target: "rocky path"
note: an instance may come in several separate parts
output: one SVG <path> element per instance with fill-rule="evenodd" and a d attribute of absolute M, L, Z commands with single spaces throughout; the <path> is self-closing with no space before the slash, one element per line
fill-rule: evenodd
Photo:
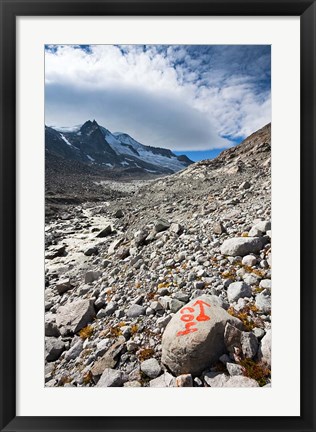
<path fill-rule="evenodd" d="M 113 201 L 69 207 L 67 213 L 50 221 L 46 227 L 45 292 L 46 386 L 193 387 L 245 387 L 271 386 L 271 226 L 269 149 L 265 149 L 259 160 L 239 156 L 214 166 L 203 163 L 197 164 L 180 173 L 158 180 L 124 186 L 126 194 Z M 111 184 L 114 189 L 123 189 L 121 184 Z"/>

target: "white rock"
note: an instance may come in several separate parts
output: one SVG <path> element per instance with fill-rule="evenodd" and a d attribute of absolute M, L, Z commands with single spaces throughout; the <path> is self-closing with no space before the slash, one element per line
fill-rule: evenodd
<path fill-rule="evenodd" d="M 271 297 L 268 291 L 266 290 L 265 290 L 260 293 L 256 295 L 255 302 L 256 307 L 261 311 L 265 313 L 269 313 L 271 310 Z"/>
<path fill-rule="evenodd" d="M 259 384 L 253 379 L 243 376 L 232 376 L 234 377 L 230 377 L 228 381 L 222 386 L 224 387 L 259 387 Z"/>
<path fill-rule="evenodd" d="M 210 387 L 223 387 L 226 382 L 228 381 L 229 377 L 223 373 L 211 372 L 204 374 L 204 377 L 203 377 L 206 384 Z"/>
<path fill-rule="evenodd" d="M 240 365 L 233 363 L 226 362 L 226 367 L 228 371 L 230 376 L 243 376 L 243 367 Z"/>
<path fill-rule="evenodd" d="M 141 371 L 145 373 L 148 377 L 152 378 L 156 378 L 160 373 L 161 371 L 161 367 L 159 363 L 155 358 L 151 358 L 151 359 L 146 360 L 141 363 Z"/>
<path fill-rule="evenodd" d="M 166 372 L 165 373 L 158 377 L 150 381 L 149 386 L 150 384 L 150 387 L 158 388 L 169 387 L 174 387 L 175 379 L 170 373 Z"/>
<path fill-rule="evenodd" d="M 245 273 L 243 276 L 243 281 L 249 285 L 253 285 L 258 284 L 258 283 L 260 279 L 257 275 L 250 273 Z"/>
<path fill-rule="evenodd" d="M 245 256 L 244 256 L 242 260 L 242 264 L 247 266 L 251 267 L 255 265 L 257 261 L 256 257 L 255 257 L 251 255 L 247 255 Z"/>
<path fill-rule="evenodd" d="M 262 249 L 263 243 L 262 239 L 258 237 L 236 237 L 229 239 L 225 240 L 222 245 L 220 250 L 222 255 L 235 256 L 244 256 L 250 253 L 257 253 Z"/>
<path fill-rule="evenodd" d="M 225 326 L 227 322 L 240 326 L 240 321 L 227 313 L 223 308 L 219 307 L 212 302 L 212 297 L 205 295 L 194 299 L 177 312 L 167 326 L 163 335 L 162 342 L 162 363 L 169 367 L 170 370 L 177 375 L 190 373 L 196 376 L 212 363 L 217 361 L 221 355 L 225 352 L 224 335 Z"/>
<path fill-rule="evenodd" d="M 251 288 L 247 283 L 243 282 L 234 282 L 229 285 L 227 292 L 228 301 L 231 302 L 237 301 L 240 298 L 246 297 L 250 297 L 252 293 Z"/>
<path fill-rule="evenodd" d="M 271 279 L 265 279 L 261 280 L 259 285 L 261 288 L 271 290 Z"/>

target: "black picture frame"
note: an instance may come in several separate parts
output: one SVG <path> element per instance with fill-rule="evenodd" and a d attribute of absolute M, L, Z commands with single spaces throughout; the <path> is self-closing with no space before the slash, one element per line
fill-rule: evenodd
<path fill-rule="evenodd" d="M 1 280 L 0 301 L 1 338 L 0 365 L 0 431 L 175 431 L 180 430 L 213 431 L 315 431 L 315 317 L 315 267 L 314 259 L 316 230 L 315 221 L 315 161 L 316 65 L 316 6 L 314 1 L 290 0 L 242 0 L 199 0 L 113 1 L 99 0 L 85 1 L 0 0 L 1 56 L 0 62 L 1 68 L 1 121 L 0 125 L 1 141 L 0 149 L 1 179 L 0 189 L 1 199 L 0 226 L 0 276 Z M 15 146 L 16 130 L 16 16 L 64 16 L 78 16 L 122 15 L 139 16 L 153 15 L 170 16 L 257 16 L 299 16 L 301 25 L 301 183 L 301 263 L 301 415 L 296 417 L 105 417 L 20 417 L 16 415 L 16 278 L 16 150 Z"/>

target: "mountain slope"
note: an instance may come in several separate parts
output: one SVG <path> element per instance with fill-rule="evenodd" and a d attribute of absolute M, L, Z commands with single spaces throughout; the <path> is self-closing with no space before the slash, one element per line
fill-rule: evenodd
<path fill-rule="evenodd" d="M 171 174 L 185 168 L 193 162 L 185 156 L 177 156 L 169 150 L 143 145 L 125 133 L 117 133 L 113 134 L 107 129 L 96 122 L 88 120 L 81 127 L 71 128 L 54 128 L 45 126 L 45 144 L 47 153 L 71 161 L 75 160 L 84 163 L 97 164 L 107 168 L 118 168 L 125 171 L 138 172 L 146 172 L 156 174 Z"/>

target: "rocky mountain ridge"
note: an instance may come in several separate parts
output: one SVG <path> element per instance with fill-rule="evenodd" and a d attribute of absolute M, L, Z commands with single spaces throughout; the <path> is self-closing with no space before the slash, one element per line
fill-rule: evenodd
<path fill-rule="evenodd" d="M 148 146 L 141 144 L 125 133 L 112 133 L 104 127 L 99 125 L 95 120 L 91 121 L 89 120 L 81 126 L 74 128 L 54 128 L 45 126 L 45 147 L 47 164 L 53 155 L 66 161 L 77 161 L 83 164 L 96 165 L 105 169 L 103 170 L 120 169 L 128 172 L 136 170 L 143 173 L 162 174 L 168 174 L 176 172 L 183 169 L 193 162 L 184 155 L 179 157 L 174 154 L 170 150 Z"/>
<path fill-rule="evenodd" d="M 124 182 L 99 181 L 96 186 L 108 191 L 104 200 L 98 203 L 89 202 L 67 206 L 67 211 L 55 215 L 45 226 L 45 333 L 46 353 L 45 386 L 97 387 L 254 387 L 271 385 L 271 239 L 271 126 L 267 125 L 234 148 L 225 151 L 215 160 L 198 162 L 182 171 L 157 180 Z"/>

